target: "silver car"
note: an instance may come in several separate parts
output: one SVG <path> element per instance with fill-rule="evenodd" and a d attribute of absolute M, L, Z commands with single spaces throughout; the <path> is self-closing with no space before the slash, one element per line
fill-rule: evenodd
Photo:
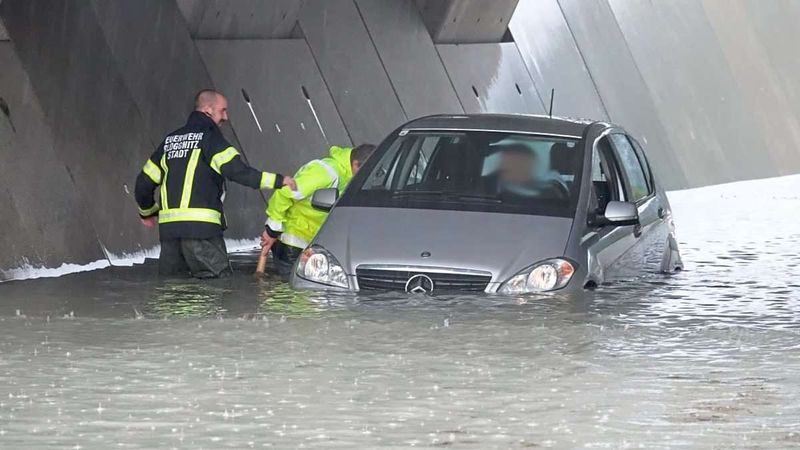
<path fill-rule="evenodd" d="M 656 181 L 640 144 L 623 129 L 612 124 L 523 115 L 446 115 L 421 118 L 407 123 L 386 138 L 339 199 L 336 189 L 316 191 L 312 202 L 316 208 L 332 211 L 324 226 L 297 263 L 291 281 L 293 287 L 358 291 L 386 290 L 428 294 L 466 291 L 511 294 L 578 291 L 617 279 L 628 279 L 649 272 L 671 272 L 682 268 L 669 202 Z"/>

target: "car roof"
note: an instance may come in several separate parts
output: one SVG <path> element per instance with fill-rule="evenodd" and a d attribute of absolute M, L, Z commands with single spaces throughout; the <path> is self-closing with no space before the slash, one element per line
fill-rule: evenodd
<path fill-rule="evenodd" d="M 461 115 L 436 115 L 424 117 L 410 121 L 401 128 L 405 131 L 426 130 L 460 130 L 515 132 L 563 137 L 581 138 L 586 128 L 592 125 L 595 121 L 538 115 L 512 114 L 465 114 Z"/>

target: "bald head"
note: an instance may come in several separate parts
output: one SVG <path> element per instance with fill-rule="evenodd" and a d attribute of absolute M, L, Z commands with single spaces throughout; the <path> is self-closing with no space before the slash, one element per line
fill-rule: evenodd
<path fill-rule="evenodd" d="M 216 91 L 208 89 L 206 89 L 199 92 L 195 98 L 195 110 L 204 114 L 213 120 L 215 124 L 219 125 L 228 120 L 227 109 L 227 99 L 220 93 Z"/>

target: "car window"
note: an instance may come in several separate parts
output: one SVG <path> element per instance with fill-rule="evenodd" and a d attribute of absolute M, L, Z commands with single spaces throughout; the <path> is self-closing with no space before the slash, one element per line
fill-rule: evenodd
<path fill-rule="evenodd" d="M 646 197 L 651 193 L 649 184 L 645 175 L 643 167 L 637 155 L 633 146 L 626 136 L 622 134 L 611 134 L 610 138 L 614 146 L 623 173 L 623 177 L 627 196 L 629 201 L 636 202 Z"/>
<path fill-rule="evenodd" d="M 397 189 L 419 185 L 424 179 L 431 157 L 434 152 L 442 143 L 451 140 L 446 137 L 436 136 L 417 139 L 412 146 L 406 158 L 405 170 L 399 175 L 394 175 L 397 182 L 393 189 Z"/>
<path fill-rule="evenodd" d="M 497 132 L 482 132 L 416 131 L 400 135 L 362 171 L 368 175 L 359 174 L 348 191 L 356 193 L 348 196 L 354 203 L 373 206 L 398 207 L 413 207 L 429 209 L 457 209 L 516 213 L 547 214 L 547 210 L 567 211 L 576 202 L 582 154 L 578 139 L 568 139 Z M 350 201 L 343 197 L 343 205 Z"/>
<path fill-rule="evenodd" d="M 597 147 L 593 148 L 592 167 L 592 181 L 598 183 L 608 183 L 609 180 L 603 167 L 604 164 L 601 163 L 601 157 L 599 151 Z"/>
<path fill-rule="evenodd" d="M 423 178 L 432 154 L 445 137 L 436 136 L 412 141 L 397 141 L 393 147 L 381 160 L 377 167 L 373 170 L 364 187 L 366 189 L 391 190 L 419 184 Z M 402 144 L 404 149 L 398 149 Z"/>
<path fill-rule="evenodd" d="M 644 169 L 644 174 L 646 178 L 650 194 L 655 193 L 655 182 L 653 178 L 653 174 L 652 169 L 640 143 L 635 139 L 629 136 L 628 137 L 629 141 L 633 144 L 635 150 L 638 157 L 641 162 Z"/>
<path fill-rule="evenodd" d="M 392 157 L 381 161 L 381 162 L 370 175 L 370 177 L 366 180 L 365 185 L 373 189 L 389 189 L 390 187 L 388 184 L 396 169 L 399 161 L 399 154 L 395 153 Z"/>
<path fill-rule="evenodd" d="M 610 143 L 607 137 L 602 137 L 593 148 L 592 159 L 592 179 L 593 187 L 597 200 L 597 207 L 600 211 L 604 211 L 607 204 L 610 201 L 625 200 L 625 194 L 622 186 L 619 173 Z"/>

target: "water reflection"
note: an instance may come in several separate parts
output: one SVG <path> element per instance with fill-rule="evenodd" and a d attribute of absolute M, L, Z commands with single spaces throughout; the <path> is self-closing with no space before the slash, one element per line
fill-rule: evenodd
<path fill-rule="evenodd" d="M 275 275 L 268 274 L 262 277 L 251 276 L 245 273 L 246 268 L 238 267 L 235 277 L 218 280 L 159 280 L 142 289 L 144 302 L 141 306 L 132 301 L 131 306 L 135 318 L 164 319 L 193 319 L 234 317 L 251 320 L 256 320 L 273 316 L 279 318 L 308 318 L 321 317 L 322 311 L 354 304 L 354 299 L 350 294 L 300 291 L 292 289 L 285 280 Z M 106 283 L 98 283 L 96 289 L 102 289 Z"/>
<path fill-rule="evenodd" d="M 142 312 L 145 317 L 164 318 L 196 318 L 219 317 L 224 316 L 227 311 L 224 305 L 225 296 L 233 291 L 198 281 L 191 282 L 169 282 L 154 288 L 153 293 L 144 305 Z"/>
<path fill-rule="evenodd" d="M 277 316 L 285 318 L 318 318 L 329 305 L 324 294 L 293 290 L 289 285 L 278 277 L 270 275 L 258 281 L 259 294 L 258 315 L 262 317 Z"/>

